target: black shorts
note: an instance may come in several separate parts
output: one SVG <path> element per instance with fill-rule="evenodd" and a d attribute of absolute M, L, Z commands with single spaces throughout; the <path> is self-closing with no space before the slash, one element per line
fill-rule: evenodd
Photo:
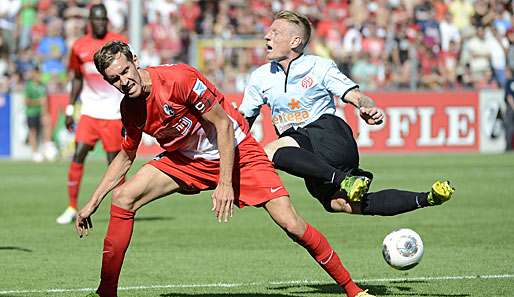
<path fill-rule="evenodd" d="M 34 128 L 39 132 L 41 129 L 42 128 L 41 123 L 41 119 L 40 115 L 35 115 L 37 116 L 27 116 L 27 126 L 30 128 Z"/>
<path fill-rule="evenodd" d="M 320 118 L 304 127 L 296 129 L 290 128 L 280 135 L 280 137 L 290 136 L 298 143 L 300 147 L 308 150 L 314 153 L 331 165 L 347 174 L 354 174 L 364 173 L 359 168 L 359 155 L 357 145 L 351 128 L 344 120 L 337 116 L 329 114 L 324 114 Z M 327 210 L 331 210 L 330 205 L 330 201 L 339 188 L 333 184 L 328 184 L 321 180 L 313 178 L 305 178 L 305 183 L 310 194 L 319 200 Z M 372 176 L 369 172 L 365 174 Z"/>

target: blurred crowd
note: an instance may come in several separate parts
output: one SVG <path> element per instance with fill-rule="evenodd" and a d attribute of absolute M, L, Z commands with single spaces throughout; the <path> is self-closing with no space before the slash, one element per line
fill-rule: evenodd
<path fill-rule="evenodd" d="M 315 29 L 307 52 L 333 59 L 344 73 L 358 83 L 363 90 L 502 88 L 514 72 L 514 4 L 510 0 L 238 0 L 142 0 L 143 29 L 142 47 L 138 55 L 142 66 L 181 62 L 194 64 L 224 92 L 243 92 L 249 72 L 265 62 L 264 35 L 276 12 L 286 9 L 299 11 L 309 17 Z M 69 51 L 73 42 L 88 31 L 88 15 L 90 5 L 101 2 L 107 7 L 111 30 L 128 36 L 129 0 L 2 0 L 0 7 L 0 95 L 15 91 L 22 92 L 26 95 L 27 118 L 43 108 L 46 101 L 37 99 L 53 93 L 67 93 L 70 86 L 67 68 Z"/>
<path fill-rule="evenodd" d="M 502 87 L 510 70 L 514 69 L 514 55 L 513 2 L 508 0 L 282 0 L 142 0 L 144 25 L 142 50 L 139 54 L 142 65 L 185 62 L 201 59 L 203 71 L 226 92 L 242 92 L 248 72 L 263 62 L 264 46 L 255 46 L 255 40 L 261 40 L 275 13 L 283 9 L 295 10 L 307 15 L 312 22 L 315 32 L 310 45 L 309 52 L 334 59 L 343 72 L 358 82 L 364 90 L 415 88 L 433 89 L 448 88 L 489 88 Z M 41 72 L 41 81 L 60 91 L 67 85 L 67 57 L 71 44 L 87 30 L 88 6 L 101 1 L 107 6 L 112 31 L 128 34 L 128 0 L 3 0 L 0 9 L 0 75 L 16 88 L 22 88 L 30 70 L 36 69 Z M 210 46 L 198 47 L 198 40 L 215 39 L 219 41 Z"/>

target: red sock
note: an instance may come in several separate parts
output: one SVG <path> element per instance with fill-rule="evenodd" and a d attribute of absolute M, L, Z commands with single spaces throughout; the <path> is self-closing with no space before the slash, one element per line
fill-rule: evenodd
<path fill-rule="evenodd" d="M 118 281 L 126 251 L 129 245 L 132 234 L 135 212 L 123 209 L 114 205 L 111 205 L 111 216 L 106 236 L 104 240 L 104 244 L 100 284 L 97 293 L 102 297 L 117 297 L 117 291 Z"/>
<path fill-rule="evenodd" d="M 84 164 L 72 161 L 68 173 L 68 184 L 69 206 L 77 209 L 78 195 L 79 191 L 84 169 Z"/>
<path fill-rule="evenodd" d="M 344 267 L 337 254 L 332 248 L 324 236 L 320 232 L 307 223 L 307 228 L 303 236 L 297 242 L 304 247 L 319 264 L 337 283 L 340 286 L 345 290 L 347 296 L 352 297 L 362 291 L 352 280 L 349 273 Z"/>

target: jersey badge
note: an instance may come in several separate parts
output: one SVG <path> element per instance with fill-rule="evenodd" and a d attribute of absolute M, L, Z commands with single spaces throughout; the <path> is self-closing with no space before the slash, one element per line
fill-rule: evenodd
<path fill-rule="evenodd" d="M 174 112 L 172 108 L 167 104 L 164 104 L 163 107 L 163 109 L 166 115 L 170 116 L 174 116 Z"/>
<path fill-rule="evenodd" d="M 312 77 L 308 76 L 304 78 L 303 78 L 301 82 L 301 86 L 306 89 L 311 87 L 312 86 L 314 81 L 313 81 Z"/>
<path fill-rule="evenodd" d="M 200 96 L 204 93 L 207 88 L 206 86 L 201 80 L 197 79 L 195 84 L 193 88 L 193 92 Z"/>

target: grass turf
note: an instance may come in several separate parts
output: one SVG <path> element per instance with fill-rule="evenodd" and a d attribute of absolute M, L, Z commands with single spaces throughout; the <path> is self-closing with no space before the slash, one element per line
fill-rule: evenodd
<path fill-rule="evenodd" d="M 514 233 L 513 228 L 514 154 L 488 155 L 466 154 L 447 154 L 443 155 L 364 155 L 360 165 L 376 174 L 370 191 L 388 188 L 398 188 L 425 192 L 436 178 L 448 178 L 457 189 L 455 199 L 442 206 L 420 210 L 394 217 L 373 217 L 326 213 L 319 204 L 306 193 L 302 180 L 283 174 L 283 179 L 300 214 L 325 234 L 355 279 L 372 293 L 381 296 L 514 296 Z M 331 296 L 341 292 L 303 249 L 295 245 L 269 218 L 263 210 L 252 208 L 238 209 L 229 224 L 218 224 L 211 213 L 209 192 L 194 196 L 176 195 L 161 199 L 141 209 L 137 215 L 134 234 L 126 259 L 120 282 L 120 296 L 202 297 L 230 295 L 234 297 L 260 296 L 265 297 L 297 296 L 302 297 Z M 63 226 L 55 224 L 55 219 L 65 207 L 67 162 L 37 164 L 3 160 L 0 164 L 0 296 L 83 296 L 98 284 L 102 244 L 108 220 L 108 197 L 93 218 L 94 230 L 87 239 L 80 240 L 75 234 L 71 225 Z M 381 241 L 390 230 L 406 227 L 416 230 L 424 240 L 425 254 L 421 264 L 409 271 L 396 271 L 386 265 L 381 256 Z M 105 163 L 101 160 L 91 160 L 86 166 L 79 204 L 84 204 L 105 170 Z M 132 172 L 143 163 L 139 162 L 133 167 Z"/>

